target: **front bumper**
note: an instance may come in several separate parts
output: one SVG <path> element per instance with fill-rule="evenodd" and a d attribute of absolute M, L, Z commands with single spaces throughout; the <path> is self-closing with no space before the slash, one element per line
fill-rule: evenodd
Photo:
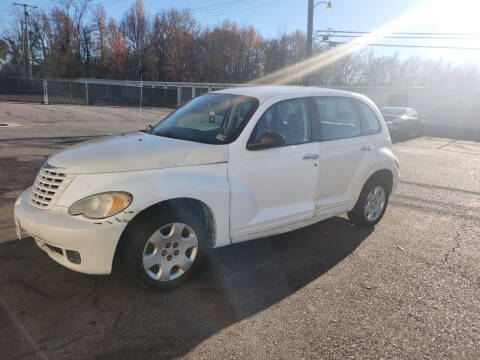
<path fill-rule="evenodd" d="M 17 227 L 35 239 L 38 246 L 54 260 L 67 268 L 80 272 L 90 274 L 110 274 L 117 243 L 127 223 L 118 221 L 95 223 L 75 218 L 64 212 L 59 212 L 52 210 L 39 209 L 31 205 L 29 201 L 30 189 L 20 195 L 15 204 L 14 216 Z M 80 255 L 80 264 L 78 258 L 70 256 L 74 251 Z"/>

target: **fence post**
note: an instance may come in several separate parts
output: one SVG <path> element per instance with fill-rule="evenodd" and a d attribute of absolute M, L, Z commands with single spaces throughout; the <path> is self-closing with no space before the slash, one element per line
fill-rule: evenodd
<path fill-rule="evenodd" d="M 89 105 L 89 101 L 88 86 L 88 82 L 86 81 L 84 82 L 85 86 L 86 102 L 87 107 Z"/>
<path fill-rule="evenodd" d="M 48 84 L 46 79 L 44 79 L 42 80 L 43 86 L 43 103 L 47 105 L 48 105 Z"/>
<path fill-rule="evenodd" d="M 212 88 L 210 85 L 208 88 L 208 92 L 212 92 Z"/>
<path fill-rule="evenodd" d="M 182 87 L 178 86 L 177 89 L 177 105 L 180 105 L 181 104 L 182 94 Z"/>
<path fill-rule="evenodd" d="M 192 87 L 192 98 L 193 100 L 196 96 L 196 88 L 194 87 Z"/>

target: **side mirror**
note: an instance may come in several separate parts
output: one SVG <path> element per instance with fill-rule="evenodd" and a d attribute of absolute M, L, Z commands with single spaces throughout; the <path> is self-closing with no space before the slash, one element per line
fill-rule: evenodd
<path fill-rule="evenodd" d="M 147 124 L 147 133 L 148 133 L 152 134 L 154 127 L 154 126 L 149 124 L 148 126 Z"/>
<path fill-rule="evenodd" d="M 251 143 L 247 144 L 247 150 L 259 150 L 277 147 L 283 146 L 285 143 L 285 139 L 284 135 L 278 132 L 272 131 L 268 131 L 263 133 L 260 137 L 256 143 Z"/>

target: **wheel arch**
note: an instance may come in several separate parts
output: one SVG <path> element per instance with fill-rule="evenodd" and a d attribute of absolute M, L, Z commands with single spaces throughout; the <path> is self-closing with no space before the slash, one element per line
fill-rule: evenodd
<path fill-rule="evenodd" d="M 391 193 L 393 186 L 394 176 L 392 170 L 385 167 L 371 171 L 370 171 L 368 176 L 358 183 L 359 184 L 355 191 L 354 195 L 352 198 L 351 208 L 353 209 L 363 189 L 368 182 L 372 179 L 378 177 L 382 179 L 386 182 L 387 189 L 389 194 Z"/>
<path fill-rule="evenodd" d="M 116 261 L 119 257 L 118 255 L 122 250 L 125 244 L 129 233 L 136 225 L 149 216 L 149 214 L 155 211 L 180 211 L 183 209 L 193 210 L 205 223 L 208 232 L 210 236 L 210 247 L 214 247 L 217 233 L 216 230 L 216 223 L 214 213 L 210 207 L 204 202 L 195 198 L 183 197 L 174 198 L 161 201 L 150 206 L 137 213 L 133 219 L 129 221 L 122 233 L 117 244 L 113 260 Z"/>
<path fill-rule="evenodd" d="M 364 183 L 362 187 L 363 190 L 363 188 L 371 179 L 378 178 L 382 180 L 387 187 L 386 191 L 387 190 L 388 194 L 390 194 L 392 190 L 393 184 L 393 174 L 391 170 L 389 169 L 384 168 L 376 171 L 369 176 Z"/>

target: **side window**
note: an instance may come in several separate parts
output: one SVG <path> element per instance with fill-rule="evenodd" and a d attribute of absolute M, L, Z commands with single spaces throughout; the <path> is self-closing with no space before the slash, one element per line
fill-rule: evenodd
<path fill-rule="evenodd" d="M 364 135 L 367 135 L 377 133 L 380 131 L 380 125 L 377 117 L 373 111 L 363 102 L 359 100 L 354 99 L 354 100 L 358 107 L 361 116 L 362 126 L 362 131 Z"/>
<path fill-rule="evenodd" d="M 308 112 L 308 103 L 307 99 L 302 98 L 283 101 L 273 105 L 263 114 L 257 123 L 249 142 L 253 143 L 257 143 L 261 135 L 268 131 L 274 131 L 282 134 L 285 138 L 285 145 L 291 145 L 305 143 L 310 141 L 310 124 Z"/>
<path fill-rule="evenodd" d="M 314 99 L 320 122 L 320 126 L 321 140 L 332 140 L 353 137 L 361 135 L 360 119 L 350 99 L 349 98 L 335 97 L 318 97 Z"/>

